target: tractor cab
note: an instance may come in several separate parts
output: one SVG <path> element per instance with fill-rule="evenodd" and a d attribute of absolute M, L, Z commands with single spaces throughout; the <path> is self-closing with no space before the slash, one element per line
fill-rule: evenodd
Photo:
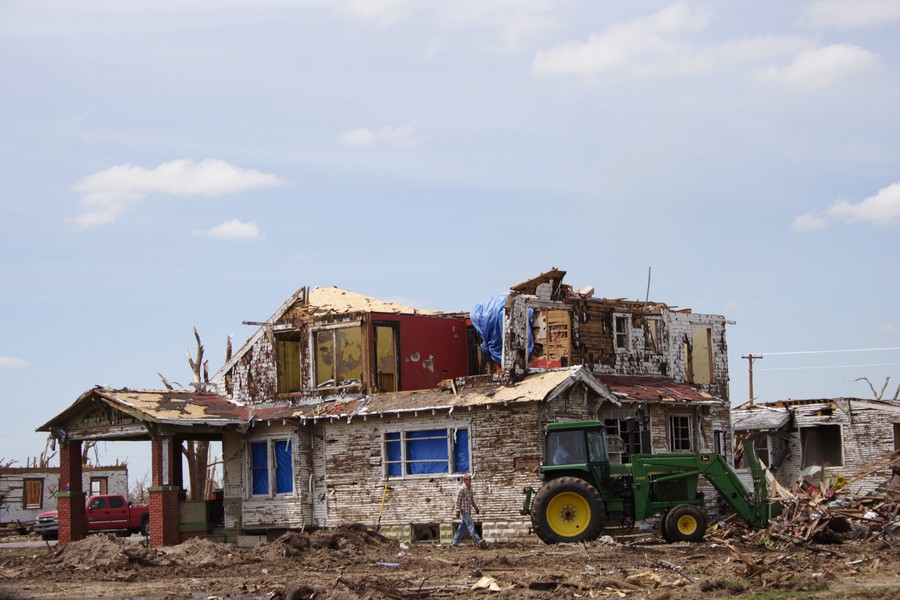
<path fill-rule="evenodd" d="M 559 476 L 572 475 L 574 471 L 588 476 L 598 488 L 604 488 L 609 482 L 609 455 L 605 427 L 599 421 L 578 421 L 547 424 L 545 428 L 544 461 L 541 470 L 545 481 Z"/>

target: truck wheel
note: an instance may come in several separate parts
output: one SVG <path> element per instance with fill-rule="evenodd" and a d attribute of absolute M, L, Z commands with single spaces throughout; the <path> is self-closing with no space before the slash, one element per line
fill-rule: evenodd
<path fill-rule="evenodd" d="M 599 493 L 590 483 L 575 477 L 561 477 L 547 483 L 540 488 L 533 502 L 531 515 L 533 528 L 541 540 L 548 544 L 587 541 L 596 539 L 602 529 L 604 514 L 604 503 Z"/>
<path fill-rule="evenodd" d="M 679 542 L 683 541 L 694 542 L 702 541 L 706 531 L 707 523 L 706 518 L 699 506 L 691 505 L 679 505 L 669 511 L 664 522 L 665 533 L 664 537 L 670 542 Z"/>
<path fill-rule="evenodd" d="M 141 524 L 140 531 L 141 535 L 148 537 L 150 533 L 150 530 L 149 519 L 144 519 Z"/>

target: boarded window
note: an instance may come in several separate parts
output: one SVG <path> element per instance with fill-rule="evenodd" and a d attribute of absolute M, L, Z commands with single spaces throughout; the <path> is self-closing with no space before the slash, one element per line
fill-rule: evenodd
<path fill-rule="evenodd" d="M 354 326 L 316 332 L 316 385 L 320 388 L 343 386 L 362 383 L 362 327 Z"/>
<path fill-rule="evenodd" d="M 90 480 L 90 495 L 106 495 L 108 492 L 108 478 L 104 477 L 92 477 Z"/>
<path fill-rule="evenodd" d="M 801 440 L 802 463 L 801 468 L 812 466 L 832 467 L 843 466 L 843 458 L 841 429 L 839 425 L 821 425 L 813 427 L 800 428 Z"/>
<path fill-rule="evenodd" d="M 23 482 L 24 489 L 23 498 L 23 507 L 27 509 L 38 509 L 42 508 L 43 492 L 43 479 L 25 479 Z"/>
<path fill-rule="evenodd" d="M 288 393 L 301 391 L 302 381 L 301 360 L 300 356 L 301 344 L 299 340 L 286 339 L 280 338 L 276 340 L 276 362 L 278 393 Z"/>
<path fill-rule="evenodd" d="M 470 468 L 470 452 L 468 428 L 448 428 L 446 429 L 414 430 L 387 432 L 384 437 L 383 459 L 385 467 L 385 474 L 390 477 L 398 477 L 404 475 L 419 475 L 467 472 Z"/>
<path fill-rule="evenodd" d="M 659 352 L 659 342 L 658 338 L 659 334 L 659 318 L 651 318 L 647 317 L 644 323 L 645 333 L 645 347 L 646 351 L 655 353 Z"/>
<path fill-rule="evenodd" d="M 698 384 L 714 384 L 713 358 L 712 351 L 711 328 L 693 326 L 692 331 L 692 343 L 687 346 L 688 372 L 687 382 Z"/>
<path fill-rule="evenodd" d="M 671 452 L 688 452 L 692 450 L 691 437 L 691 418 L 687 415 L 671 415 L 669 418 L 669 444 Z"/>
<path fill-rule="evenodd" d="M 535 344 L 534 352 L 528 365 L 533 368 L 557 368 L 569 366 L 570 346 L 571 316 L 568 310 L 540 310 L 535 311 L 532 326 L 533 339 Z"/>

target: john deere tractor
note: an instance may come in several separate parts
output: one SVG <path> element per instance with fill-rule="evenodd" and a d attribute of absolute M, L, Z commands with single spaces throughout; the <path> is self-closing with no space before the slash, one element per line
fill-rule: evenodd
<path fill-rule="evenodd" d="M 780 513 L 780 505 L 768 502 L 764 473 L 751 447 L 747 451 L 755 490 L 749 493 L 721 455 L 713 453 L 678 453 L 630 456 L 630 463 L 610 464 L 605 427 L 597 420 L 546 424 L 544 462 L 541 468 L 543 484 L 535 495 L 532 487 L 526 487 L 522 514 L 530 514 L 534 532 L 547 544 L 593 540 L 600 534 L 606 519 L 612 518 L 624 523 L 640 521 L 661 513 L 661 533 L 667 542 L 702 541 L 707 526 L 703 493 L 697 490 L 699 476 L 703 476 L 738 514 L 752 526 L 762 528 L 768 525 L 769 519 Z"/>

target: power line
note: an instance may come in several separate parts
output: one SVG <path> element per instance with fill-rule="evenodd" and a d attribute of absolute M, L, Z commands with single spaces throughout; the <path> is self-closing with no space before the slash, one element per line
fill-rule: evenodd
<path fill-rule="evenodd" d="M 774 371 L 797 370 L 820 369 L 845 368 L 875 367 L 888 366 L 898 366 L 900 363 L 874 363 L 870 364 L 844 365 L 814 366 L 790 367 L 757 369 L 757 371 Z"/>
<path fill-rule="evenodd" d="M 835 353 L 856 352 L 887 351 L 900 350 L 900 347 L 888 347 L 884 348 L 869 348 L 857 349 L 835 350 L 824 350 L 802 351 L 780 352 L 769 352 L 759 353 L 764 356 L 785 355 L 797 355 L 814 354 Z"/>

